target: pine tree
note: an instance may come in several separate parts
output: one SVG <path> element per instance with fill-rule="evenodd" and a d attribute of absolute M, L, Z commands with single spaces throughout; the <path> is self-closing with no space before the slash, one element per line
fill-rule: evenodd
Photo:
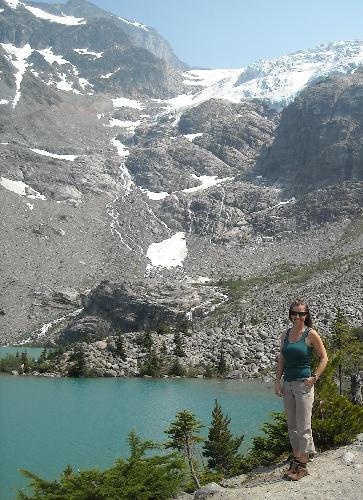
<path fill-rule="evenodd" d="M 162 322 L 158 325 L 157 332 L 160 335 L 164 335 L 169 334 L 171 330 L 169 325 L 163 322 Z"/>
<path fill-rule="evenodd" d="M 224 351 L 223 348 L 222 348 L 220 352 L 219 363 L 218 361 L 217 370 L 218 374 L 223 375 L 228 371 L 227 364 Z"/>
<path fill-rule="evenodd" d="M 171 423 L 169 427 L 165 432 L 171 439 L 165 445 L 165 447 L 175 449 L 184 453 L 187 459 L 192 478 L 197 488 L 200 489 L 200 483 L 195 471 L 193 456 L 195 444 L 204 441 L 198 434 L 203 426 L 201 422 L 197 420 L 194 414 L 186 410 L 183 410 L 177 413 L 175 421 Z"/>
<path fill-rule="evenodd" d="M 363 408 L 353 404 L 351 400 L 340 394 L 334 379 L 335 371 L 335 366 L 329 363 L 322 378 L 318 382 L 315 387 L 315 394 L 312 417 L 312 425 L 314 441 L 317 447 L 321 449 L 328 449 L 335 446 L 340 446 L 352 443 L 358 434 L 363 432 Z"/>
<path fill-rule="evenodd" d="M 186 372 L 185 368 L 182 366 L 178 358 L 175 358 L 175 359 L 169 371 L 169 374 L 172 375 L 177 376 L 181 376 L 181 377 L 185 376 Z"/>
<path fill-rule="evenodd" d="M 330 345 L 332 352 L 331 364 L 338 368 L 339 388 L 339 392 L 341 396 L 343 393 L 342 384 L 343 372 L 350 374 L 359 370 L 359 366 L 362 358 L 362 344 L 353 333 L 349 326 L 346 318 L 342 311 L 338 309 L 331 328 Z"/>
<path fill-rule="evenodd" d="M 224 416 L 222 412 L 221 406 L 216 399 L 215 404 L 212 414 L 212 419 L 211 426 L 208 433 L 208 438 L 203 447 L 203 455 L 208 458 L 208 467 L 215 470 L 222 472 L 224 476 L 228 476 L 237 463 L 241 458 L 238 452 L 238 450 L 245 436 L 233 437 L 229 427 L 231 420 L 228 416 Z"/>
<path fill-rule="evenodd" d="M 180 357 L 184 357 L 187 355 L 186 354 L 183 348 L 183 345 L 181 336 L 179 332 L 176 332 L 174 336 L 174 345 L 175 345 L 173 353 L 175 353 L 173 354 Z"/>
<path fill-rule="evenodd" d="M 125 344 L 123 336 L 121 334 L 117 336 L 115 343 L 115 353 L 118 357 L 124 361 L 126 361 L 126 355 Z"/>
<path fill-rule="evenodd" d="M 153 346 L 153 341 L 152 336 L 150 331 L 146 331 L 141 337 L 138 342 L 141 347 L 146 351 L 149 352 L 152 350 Z"/>
<path fill-rule="evenodd" d="M 164 367 L 162 358 L 158 354 L 153 348 L 148 354 L 143 363 L 140 369 L 140 375 L 147 375 L 153 377 L 160 377 L 163 373 Z"/>
<path fill-rule="evenodd" d="M 73 377 L 80 377 L 84 375 L 85 375 L 85 366 L 86 368 L 85 356 L 84 351 L 82 347 L 77 347 L 72 354 L 69 359 L 69 360 L 73 362 L 73 365 L 69 368 L 68 372 L 68 376 Z"/>
<path fill-rule="evenodd" d="M 165 355 L 169 352 L 168 351 L 165 341 L 163 341 L 160 349 L 160 353 L 164 355 Z"/>

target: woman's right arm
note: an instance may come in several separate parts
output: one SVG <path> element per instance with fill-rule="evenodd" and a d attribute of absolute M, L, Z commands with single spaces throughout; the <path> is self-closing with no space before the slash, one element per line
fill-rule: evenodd
<path fill-rule="evenodd" d="M 282 349 L 285 337 L 285 332 L 281 337 L 280 346 L 280 350 L 277 363 L 276 370 L 275 392 L 276 395 L 281 396 L 282 396 L 282 390 L 281 379 L 283 372 L 285 361 L 285 360 L 282 353 Z"/>

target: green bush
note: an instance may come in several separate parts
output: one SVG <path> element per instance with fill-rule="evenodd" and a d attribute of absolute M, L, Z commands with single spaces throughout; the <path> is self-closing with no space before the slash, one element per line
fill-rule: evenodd
<path fill-rule="evenodd" d="M 34 368 L 35 362 L 33 358 L 29 358 L 26 352 L 22 352 L 21 354 L 13 355 L 8 354 L 4 358 L 0 359 L 0 372 L 10 373 L 13 371 L 17 371 L 20 373 L 27 373 Z"/>
<path fill-rule="evenodd" d="M 149 441 L 142 441 L 135 432 L 131 432 L 128 439 L 130 448 L 130 457 L 126 460 L 119 459 L 111 468 L 104 471 L 90 470 L 74 473 L 70 466 L 62 473 L 59 480 L 47 481 L 28 471 L 22 470 L 22 474 L 31 480 L 30 486 L 35 493 L 29 495 L 19 491 L 18 500 L 32 499 L 43 500 L 62 500 L 66 499 L 89 500 L 129 499 L 140 500 L 164 500 L 169 499 L 181 490 L 182 486 L 186 484 L 187 479 L 184 459 L 177 453 L 173 453 L 145 457 L 146 451 L 158 449 L 157 445 Z"/>
<path fill-rule="evenodd" d="M 253 437 L 252 447 L 241 462 L 241 472 L 247 471 L 259 466 L 267 466 L 272 464 L 289 454 L 291 450 L 287 428 L 287 422 L 284 413 L 274 412 L 272 414 L 273 421 L 264 423 L 261 429 L 265 435 Z"/>
<path fill-rule="evenodd" d="M 164 366 L 162 358 L 158 354 L 153 348 L 147 355 L 142 364 L 139 371 L 140 375 L 145 375 L 153 377 L 161 377 L 164 373 Z"/>
<path fill-rule="evenodd" d="M 187 371 L 186 370 L 181 364 L 178 358 L 175 358 L 175 359 L 172 365 L 169 370 L 169 375 L 182 377 L 186 375 Z"/>
<path fill-rule="evenodd" d="M 160 335 L 165 335 L 171 333 L 171 330 L 169 325 L 163 322 L 162 322 L 158 325 L 157 332 Z"/>
<path fill-rule="evenodd" d="M 339 446 L 347 444 L 353 441 L 359 433 L 363 432 L 363 408 L 352 403 L 348 397 L 339 394 L 339 390 L 334 380 L 334 363 L 328 365 L 323 377 L 318 382 L 315 387 L 315 398 L 313 408 L 312 424 L 314 440 L 316 447 L 322 450 L 325 450 L 335 446 Z"/>

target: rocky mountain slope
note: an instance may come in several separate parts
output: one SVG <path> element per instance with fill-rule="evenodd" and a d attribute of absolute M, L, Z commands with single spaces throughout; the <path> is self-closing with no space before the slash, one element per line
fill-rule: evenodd
<path fill-rule="evenodd" d="M 185 71 L 161 39 L 148 27 L 110 15 L 87 2 L 71 0 L 65 5 L 38 4 L 13 0 L 0 0 L 0 164 L 1 252 L 0 339 L 2 343 L 26 340 L 45 342 L 59 334 L 68 340 L 104 337 L 122 329 L 133 342 L 139 330 L 156 329 L 161 322 L 174 326 L 185 317 L 192 321 L 191 335 L 183 339 L 190 364 L 201 369 L 217 359 L 223 346 L 231 369 L 250 375 L 271 366 L 280 330 L 285 327 L 286 308 L 291 298 L 302 293 L 312 304 L 318 327 L 325 332 L 332 317 L 332 308 L 341 305 L 354 325 L 362 324 L 362 145 L 360 97 L 363 87 L 362 74 L 358 69 L 361 42 L 343 42 L 256 65 L 255 70 Z M 315 70 L 294 89 L 278 84 L 278 74 L 291 77 L 309 63 Z M 269 94 L 252 90 L 257 82 L 263 86 L 270 80 Z M 274 303 L 272 316 L 266 314 L 266 303 Z M 167 349 L 173 351 L 173 336 L 170 332 Z M 128 373 L 126 364 L 114 369 Z M 331 71 L 343 73 L 321 79 Z M 299 89 L 300 95 L 285 107 Z M 136 346 L 130 359 L 140 353 Z"/>

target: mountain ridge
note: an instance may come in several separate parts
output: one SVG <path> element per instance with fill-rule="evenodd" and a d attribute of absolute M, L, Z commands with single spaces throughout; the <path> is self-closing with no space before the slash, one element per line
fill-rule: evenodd
<path fill-rule="evenodd" d="M 264 304 L 262 275 L 268 276 L 305 259 L 311 268 L 331 260 L 335 274 L 346 265 L 359 274 L 361 263 L 356 253 L 361 249 L 362 179 L 359 160 L 361 153 L 361 114 L 356 97 L 360 95 L 363 85 L 358 67 L 361 42 L 341 42 L 315 50 L 313 66 L 304 72 L 304 85 L 290 86 L 289 81 L 310 60 L 305 50 L 292 57 L 257 63 L 248 70 L 181 70 L 171 66 L 144 47 L 136 46 L 129 32 L 120 30 L 120 23 L 144 34 L 145 29 L 99 14 L 100 36 L 95 39 L 92 21 L 82 25 L 81 9 L 91 9 L 89 2 L 69 2 L 65 18 L 54 4 L 45 10 L 63 23 L 38 18 L 19 2 L 0 1 L 0 109 L 0 181 L 3 240 L 1 244 L 3 281 L 0 300 L 2 311 L 0 340 L 5 343 L 29 339 L 45 342 L 68 328 L 82 333 L 83 312 L 71 317 L 103 282 L 114 283 L 116 291 L 122 286 L 145 286 L 144 310 L 153 310 L 153 299 L 147 288 L 169 291 L 168 301 L 177 303 L 178 283 L 195 301 L 187 304 L 182 299 L 171 308 L 177 318 L 192 311 L 207 340 L 210 329 L 214 349 L 218 350 L 221 342 L 220 328 L 242 335 L 233 317 L 248 316 L 246 352 L 254 352 L 259 327 L 252 328 L 253 318 Z M 225 286 L 217 283 L 231 279 L 254 279 L 259 286 L 240 310 L 232 300 L 224 304 Z M 359 325 L 362 319 L 359 289 L 356 298 L 346 291 L 357 311 L 352 315 L 348 301 L 342 301 L 354 324 Z M 299 288 L 320 309 L 328 310 L 328 302 L 315 299 L 313 285 Z M 350 226 L 358 231 L 338 250 L 337 244 Z M 301 172 L 312 178 L 304 190 L 298 189 Z M 324 292 L 319 276 L 326 277 L 326 270 L 318 268 L 319 296 Z M 319 151 L 325 165 L 307 160 Z M 350 150 L 354 167 L 350 170 L 343 160 Z M 274 95 L 272 91 L 280 68 L 285 68 Z M 274 345 L 272 341 L 264 365 L 272 362 Z M 216 312 L 199 304 L 215 300 Z M 326 71 L 342 69 L 340 76 L 326 76 Z M 329 280 L 327 285 L 338 301 L 339 295 Z M 305 89 L 307 73 L 316 75 Z M 91 322 L 97 337 L 97 314 Z M 338 143 L 342 156 L 325 153 L 335 151 Z M 261 90 L 265 82 L 272 82 L 264 94 Z M 43 330 L 64 316 L 64 321 Z M 309 239 L 313 232 L 318 249 Z M 230 364 L 238 362 L 230 352 Z M 28 23 L 30 32 L 20 30 Z M 349 281 L 356 288 L 359 281 Z M 31 7 L 42 5 L 26 2 Z"/>

